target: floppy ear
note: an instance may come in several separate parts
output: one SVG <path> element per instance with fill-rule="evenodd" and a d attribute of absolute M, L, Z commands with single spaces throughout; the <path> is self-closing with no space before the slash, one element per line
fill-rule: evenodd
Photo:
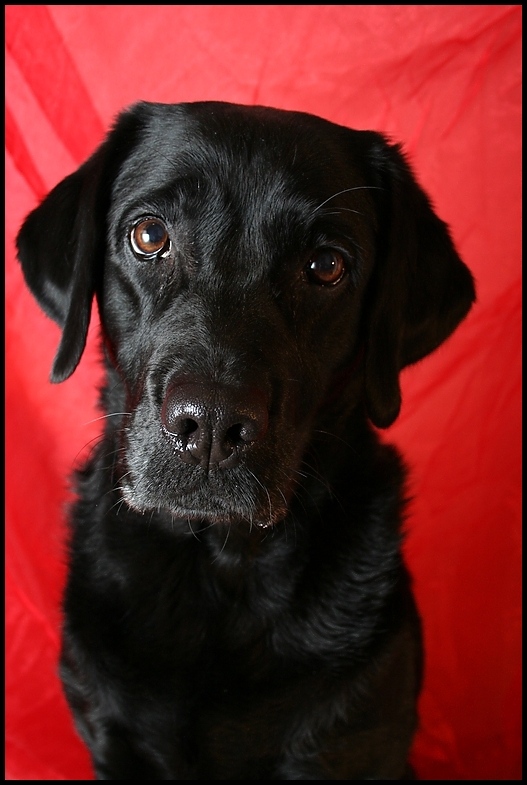
<path fill-rule="evenodd" d="M 370 285 L 369 320 L 366 326 L 365 387 L 367 411 L 372 422 L 379 427 L 388 427 L 398 416 L 401 403 L 399 373 L 402 368 L 419 360 L 437 348 L 453 331 L 466 315 L 475 299 L 474 283 L 470 272 L 456 252 L 446 225 L 435 214 L 426 195 L 417 183 L 398 146 L 391 146 L 378 134 L 371 148 L 371 163 L 380 194 L 379 251 Z"/>
<path fill-rule="evenodd" d="M 106 225 L 113 179 L 121 162 L 133 143 L 137 124 L 133 111 L 121 116 L 115 128 L 101 146 L 78 170 L 61 181 L 26 219 L 17 237 L 18 255 L 27 284 L 44 311 L 62 327 L 62 338 L 54 361 L 50 378 L 52 382 L 62 382 L 73 373 L 82 355 L 85 346 L 91 310 L 91 300 L 101 281 L 106 248 Z"/>

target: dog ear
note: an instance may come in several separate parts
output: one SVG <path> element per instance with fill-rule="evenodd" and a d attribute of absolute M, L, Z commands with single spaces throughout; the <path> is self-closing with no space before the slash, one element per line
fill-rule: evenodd
<path fill-rule="evenodd" d="M 380 217 L 379 228 L 379 251 L 369 288 L 370 305 L 365 344 L 365 392 L 368 415 L 374 424 L 382 428 L 390 426 L 398 415 L 401 403 L 399 373 L 402 368 L 418 361 L 437 348 L 453 331 L 466 315 L 475 299 L 475 289 L 472 275 L 456 252 L 446 225 L 435 215 L 427 196 L 417 183 L 398 146 L 390 145 L 377 133 L 374 143 L 370 147 L 371 162 L 378 191 Z"/>
<path fill-rule="evenodd" d="M 76 171 L 61 181 L 26 219 L 19 232 L 17 239 L 18 255 L 27 284 L 44 311 L 62 327 L 62 338 L 54 361 L 50 378 L 52 382 L 62 382 L 73 373 L 84 351 L 89 323 L 92 299 L 100 284 L 106 250 L 106 228 L 112 183 L 121 161 L 133 145 L 137 124 L 133 110 L 121 116 L 112 132 L 92 156 Z"/>

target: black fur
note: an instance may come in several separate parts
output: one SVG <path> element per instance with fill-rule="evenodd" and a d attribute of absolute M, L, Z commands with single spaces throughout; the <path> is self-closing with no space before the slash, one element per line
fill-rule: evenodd
<path fill-rule="evenodd" d="M 63 180 L 25 221 L 18 238 L 19 255 L 27 282 L 43 309 L 64 328 L 51 379 L 61 381 L 72 374 L 84 350 L 92 297 L 99 302 L 107 377 L 101 404 L 107 416 L 103 438 L 77 478 L 78 500 L 71 514 L 70 570 L 64 603 L 62 678 L 79 729 L 100 779 L 379 779 L 408 777 L 407 756 L 415 726 L 421 664 L 419 623 L 400 550 L 405 470 L 394 448 L 381 445 L 369 421 L 382 428 L 392 423 L 400 410 L 399 371 L 435 349 L 466 315 L 474 298 L 473 280 L 398 149 L 377 133 L 353 131 L 307 114 L 217 103 L 170 105 L 140 103 L 121 115 L 105 142 L 79 170 Z M 145 217 L 155 222 L 134 230 Z"/>

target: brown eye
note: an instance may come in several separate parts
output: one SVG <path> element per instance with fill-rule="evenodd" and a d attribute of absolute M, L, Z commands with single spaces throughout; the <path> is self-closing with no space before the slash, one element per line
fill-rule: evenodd
<path fill-rule="evenodd" d="M 167 229 L 159 219 L 150 218 L 139 221 L 132 229 L 130 237 L 131 244 L 136 255 L 143 257 L 152 257 L 168 251 L 170 247 L 170 241 Z"/>
<path fill-rule="evenodd" d="M 344 276 L 346 272 L 346 264 L 343 256 L 339 251 L 329 248 L 321 248 L 314 252 L 311 256 L 306 267 L 306 273 L 309 281 L 319 285 L 333 285 L 339 282 Z"/>

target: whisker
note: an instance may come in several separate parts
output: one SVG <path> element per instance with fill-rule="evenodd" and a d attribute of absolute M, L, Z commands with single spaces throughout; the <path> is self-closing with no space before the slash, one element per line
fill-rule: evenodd
<path fill-rule="evenodd" d="M 82 423 L 83 426 L 89 425 L 95 422 L 102 420 L 108 419 L 115 416 L 131 416 L 132 412 L 113 412 L 111 413 L 105 414 Z"/>
<path fill-rule="evenodd" d="M 269 509 L 269 515 L 268 519 L 269 525 L 272 525 L 273 518 L 272 513 L 272 504 L 271 497 L 268 490 L 253 472 L 249 468 L 247 470 L 265 492 L 267 494 Z"/>
<path fill-rule="evenodd" d="M 202 542 L 194 531 L 192 527 L 191 520 L 190 518 L 187 518 L 187 523 L 191 533 L 198 542 Z"/>
<path fill-rule="evenodd" d="M 319 211 L 321 207 L 322 207 L 334 198 L 345 193 L 361 190 L 382 190 L 382 188 L 375 186 L 355 186 L 340 191 L 335 193 L 326 199 L 313 210 L 311 214 L 312 215 Z"/>
<path fill-rule="evenodd" d="M 226 534 L 224 542 L 222 547 L 220 551 L 210 564 L 213 564 L 219 559 L 225 548 L 228 540 L 231 528 L 228 524 Z"/>
<path fill-rule="evenodd" d="M 320 429 L 316 429 L 314 433 L 319 433 L 324 435 L 329 436 L 340 442 L 349 449 L 357 454 L 358 452 L 353 444 L 334 433 L 326 431 Z"/>

